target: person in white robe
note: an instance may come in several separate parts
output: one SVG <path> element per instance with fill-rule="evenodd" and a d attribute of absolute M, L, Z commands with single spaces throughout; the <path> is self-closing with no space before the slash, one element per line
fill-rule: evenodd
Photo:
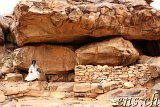
<path fill-rule="evenodd" d="M 37 66 L 35 59 L 34 61 L 33 59 L 32 64 L 29 68 L 27 78 L 26 76 L 25 80 L 28 81 L 38 80 L 40 76 L 38 69 L 39 69 L 38 64 Z"/>

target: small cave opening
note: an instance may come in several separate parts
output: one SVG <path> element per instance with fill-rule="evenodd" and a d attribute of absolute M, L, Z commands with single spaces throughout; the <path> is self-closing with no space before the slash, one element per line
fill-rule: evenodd
<path fill-rule="evenodd" d="M 160 40 L 132 40 L 133 45 L 139 50 L 141 54 L 149 56 L 156 57 L 160 56 Z"/>

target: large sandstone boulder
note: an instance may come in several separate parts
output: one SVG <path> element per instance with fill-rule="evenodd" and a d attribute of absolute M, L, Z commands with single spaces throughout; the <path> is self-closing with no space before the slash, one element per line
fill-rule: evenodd
<path fill-rule="evenodd" d="M 41 0 L 35 1 L 37 0 L 23 0 L 18 4 L 14 10 L 14 17 L 16 21 L 13 25 L 14 33 L 17 42 L 19 46 L 29 43 L 42 42 L 69 42 L 77 40 L 81 40 L 83 38 L 87 36 L 91 36 L 98 37 L 113 35 L 121 35 L 128 39 L 139 39 L 156 40 L 160 39 L 160 11 L 154 9 L 144 0 L 95 0 L 97 1 L 91 0 L 45 0 L 46 1 Z"/>
<path fill-rule="evenodd" d="M 27 46 L 20 48 L 15 51 L 16 55 L 16 57 L 14 61 L 14 66 L 17 68 L 24 70 L 28 70 L 28 69 L 31 64 L 32 60 L 36 60 L 38 65 L 42 71 L 43 72 L 47 74 L 57 74 L 63 73 L 67 71 L 73 70 L 75 65 L 77 64 L 76 62 L 75 53 L 70 49 L 66 47 L 59 46 L 45 45 L 41 45 L 39 46 Z"/>
<path fill-rule="evenodd" d="M 79 64 L 91 64 L 96 65 L 98 64 L 103 65 L 107 64 L 108 65 L 126 65 L 130 64 L 134 62 L 139 58 L 139 54 L 137 50 L 133 47 L 132 43 L 120 37 L 116 38 L 115 38 L 103 41 L 104 42 L 94 43 L 90 44 L 82 47 L 76 50 L 76 52 Z"/>

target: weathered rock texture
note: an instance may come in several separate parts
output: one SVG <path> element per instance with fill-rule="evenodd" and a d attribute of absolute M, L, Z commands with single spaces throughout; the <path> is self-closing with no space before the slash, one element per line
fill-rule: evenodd
<path fill-rule="evenodd" d="M 50 82 L 74 82 L 74 77 L 75 77 L 74 73 L 69 73 L 71 72 L 63 74 L 58 74 L 52 75 L 54 74 L 48 75 L 46 75 L 47 81 Z"/>
<path fill-rule="evenodd" d="M 4 42 L 4 36 L 3 31 L 0 27 L 0 44 L 3 44 Z"/>
<path fill-rule="evenodd" d="M 134 97 L 142 99 L 151 98 L 153 89 L 160 93 L 159 85 L 160 87 L 160 61 L 159 57 L 139 56 L 142 55 L 160 56 L 160 11 L 154 9 L 149 5 L 153 0 L 21 0 L 14 10 L 13 16 L 8 16 L 0 17 L 0 98 L 0 104 L 13 95 L 21 98 L 20 100 L 26 101 L 27 99 L 34 100 L 29 97 L 35 97 L 36 101 L 27 101 L 27 103 L 20 106 L 34 106 L 32 102 L 36 102 L 41 99 L 42 105 L 40 104 L 36 107 L 53 106 L 48 103 L 54 102 L 53 107 L 57 106 L 92 107 L 114 107 L 109 104 L 121 98 L 130 98 Z M 39 80 L 32 82 L 22 82 L 26 76 L 32 60 L 36 60 L 41 72 Z M 79 100 L 92 100 L 89 102 L 82 102 L 83 106 Z M 120 105 L 112 104 L 115 107 L 120 107 Z M 98 106 L 93 101 L 93 100 L 97 100 Z M 47 104 L 43 103 L 45 97 Z M 10 98 L 7 102 L 11 102 Z M 17 103 L 22 103 L 18 101 Z"/>
<path fill-rule="evenodd" d="M 13 25 L 15 26 L 14 33 L 17 42 L 19 46 L 21 46 L 27 43 L 47 42 L 70 42 L 75 40 L 79 40 L 84 37 L 89 36 L 99 37 L 113 35 L 121 35 L 128 39 L 139 39 L 156 40 L 160 39 L 160 11 L 158 11 L 149 6 L 145 0 L 102 0 L 104 1 L 98 0 L 95 1 L 91 0 L 86 0 L 82 2 L 77 2 L 74 0 L 53 0 L 55 1 L 45 0 L 34 1 L 30 0 L 24 0 L 17 5 L 14 11 L 14 17 L 16 21 Z"/>
<path fill-rule="evenodd" d="M 10 73 L 6 74 L 5 80 L 12 82 L 18 82 L 23 80 L 22 74 L 13 73 Z"/>
<path fill-rule="evenodd" d="M 28 46 L 17 49 L 15 53 L 16 53 L 16 58 L 14 62 L 14 66 L 20 69 L 24 70 L 28 70 L 29 66 L 30 66 L 33 59 L 36 60 L 38 65 L 42 71 L 43 72 L 47 74 L 53 74 L 62 73 L 64 71 L 68 71 L 73 70 L 75 65 L 77 64 L 76 62 L 75 53 L 70 49 L 65 47 L 59 46 L 46 45 L 43 45 L 39 46 Z"/>
<path fill-rule="evenodd" d="M 0 16 L 0 27 L 4 30 L 2 31 L 6 34 L 10 33 L 10 26 L 13 21 L 13 19 L 12 15 L 7 15 L 5 16 Z"/>
<path fill-rule="evenodd" d="M 134 48 L 131 42 L 123 39 L 124 38 L 119 37 L 118 38 L 114 38 L 107 40 L 106 40 L 102 42 L 90 44 L 80 48 L 77 50 L 76 51 L 77 57 L 79 64 L 85 64 L 83 65 L 89 64 L 98 65 L 96 64 L 105 65 L 126 65 L 130 64 L 134 62 L 138 59 L 139 55 L 138 51 Z"/>
<path fill-rule="evenodd" d="M 149 64 L 152 69 L 152 72 L 156 72 L 160 74 L 160 57 L 152 57 L 143 55 L 139 57 L 141 58 L 137 61 L 140 63 L 145 64 Z"/>
<path fill-rule="evenodd" d="M 1 91 L 4 92 L 5 97 L 6 96 L 10 96 L 14 95 L 18 97 L 22 97 L 26 96 L 33 97 L 54 97 L 54 98 L 58 97 L 62 98 L 67 97 L 72 97 L 69 95 L 73 94 L 69 92 L 73 91 L 73 87 L 74 83 L 72 82 L 56 82 L 52 83 L 42 82 L 37 81 L 35 82 L 0 82 L 1 90 Z M 58 93 L 59 95 L 56 94 Z"/>
<path fill-rule="evenodd" d="M 6 56 L 7 52 L 5 46 L 1 45 L 3 46 L 0 46 L 0 60 Z"/>

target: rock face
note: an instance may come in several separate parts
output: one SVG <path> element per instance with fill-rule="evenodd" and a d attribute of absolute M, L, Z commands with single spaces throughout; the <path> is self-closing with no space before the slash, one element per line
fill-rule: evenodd
<path fill-rule="evenodd" d="M 160 67 L 159 63 L 160 65 L 160 57 L 152 57 L 144 55 L 142 55 L 138 58 L 140 58 L 138 62 L 140 63 L 154 65 L 152 66 L 157 66 L 158 67 L 159 66 Z"/>
<path fill-rule="evenodd" d="M 0 91 L 0 103 L 4 102 L 5 100 L 6 99 L 3 91 Z"/>
<path fill-rule="evenodd" d="M 3 30 L 5 34 L 9 33 L 10 30 L 10 26 L 13 21 L 13 19 L 11 15 L 7 15 L 9 16 L 0 16 L 0 26 Z"/>
<path fill-rule="evenodd" d="M 1 46 L 0 47 L 0 59 L 2 59 L 7 53 L 6 49 L 3 45 Z"/>
<path fill-rule="evenodd" d="M 153 57 L 142 55 L 141 55 L 139 60 L 137 61 L 140 63 L 145 64 L 149 64 L 150 66 L 151 71 L 157 74 L 157 73 L 160 74 L 160 57 Z"/>
<path fill-rule="evenodd" d="M 46 42 L 69 42 L 77 40 L 81 40 L 83 38 L 87 36 L 91 36 L 98 37 L 113 35 L 121 35 L 128 39 L 139 39 L 156 40 L 160 39 L 160 11 L 158 11 L 149 6 L 145 0 L 95 0 L 97 1 L 91 0 L 86 0 L 82 2 L 78 2 L 74 0 L 56 0 L 52 1 L 48 0 L 43 1 L 43 0 L 34 1 L 30 0 L 24 0 L 19 3 L 16 7 L 14 11 L 14 17 L 17 21 L 12 25 L 15 26 L 14 30 L 14 34 L 17 42 L 19 46 L 29 43 Z"/>
<path fill-rule="evenodd" d="M 2 29 L 0 27 L 0 44 L 3 44 L 4 42 L 4 35 Z"/>
<path fill-rule="evenodd" d="M 42 71 L 43 72 L 47 74 L 58 74 L 63 72 L 64 71 L 68 71 L 73 70 L 75 65 L 77 64 L 74 52 L 70 49 L 65 47 L 59 46 L 45 45 L 42 45 L 38 46 L 29 46 L 23 47 L 18 49 L 16 53 L 16 58 L 14 62 L 14 66 L 20 69 L 24 70 L 28 70 L 28 69 L 31 64 L 32 60 L 36 60 L 37 62 L 37 63 Z"/>
<path fill-rule="evenodd" d="M 160 61 L 159 57 L 139 56 L 147 54 L 145 55 L 159 56 L 160 50 L 160 11 L 154 9 L 149 5 L 153 0 L 21 0 L 14 9 L 13 16 L 8 16 L 0 17 L 0 103 L 8 99 L 9 102 L 11 96 L 22 97 L 17 102 L 28 99 L 28 97 L 31 101 L 34 96 L 37 100 L 42 99 L 42 103 L 46 99 L 48 103 L 53 102 L 59 102 L 65 106 L 70 106 L 75 105 L 74 107 L 80 106 L 79 100 L 84 101 L 90 101 L 88 107 L 92 106 L 91 103 L 96 107 L 102 107 L 100 106 L 110 107 L 111 103 L 117 103 L 116 99 L 121 96 L 127 99 L 131 97 L 142 98 L 151 98 L 149 93 L 153 91 L 152 86 L 155 91 L 159 91 L 160 71 Z M 38 81 L 24 82 L 23 81 L 31 64 L 32 60 L 36 60 L 38 65 L 40 68 L 40 77 Z M 94 101 L 103 103 L 101 105 L 95 105 Z M 111 104 L 114 106 L 119 106 L 121 105 Z M 40 103 L 38 107 L 43 107 Z M 83 102 L 81 103 L 85 104 L 88 102 Z M 52 106 L 47 104 L 44 106 Z M 32 101 L 36 103 L 40 102 Z M 29 100 L 26 105 L 28 105 Z"/>
<path fill-rule="evenodd" d="M 99 64 L 104 65 L 126 65 L 130 64 L 134 62 L 138 59 L 139 55 L 138 51 L 133 47 L 132 43 L 120 37 L 117 38 L 106 40 L 102 42 L 90 44 L 80 48 L 77 50 L 76 51 L 77 57 L 80 65 L 81 64 L 91 64 L 95 65 Z"/>
<path fill-rule="evenodd" d="M 7 74 L 6 75 L 5 80 L 9 81 L 12 82 L 10 81 L 15 82 L 22 81 L 23 79 L 22 74 L 13 73 L 9 73 Z"/>
<path fill-rule="evenodd" d="M 129 88 L 133 88 L 134 86 L 132 82 L 126 82 L 122 85 L 124 85 L 124 88 L 129 89 Z"/>

